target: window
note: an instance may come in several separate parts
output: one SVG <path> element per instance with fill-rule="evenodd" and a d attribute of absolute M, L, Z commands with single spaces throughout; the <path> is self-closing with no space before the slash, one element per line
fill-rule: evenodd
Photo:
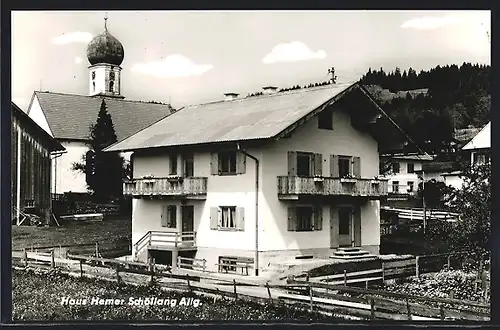
<path fill-rule="evenodd" d="M 92 80 L 94 80 L 96 76 L 96 74 L 94 70 L 92 73 Z"/>
<path fill-rule="evenodd" d="M 400 171 L 400 166 L 399 162 L 394 162 L 393 161 L 392 166 L 393 173 L 399 173 Z"/>
<path fill-rule="evenodd" d="M 92 81 L 93 87 L 93 91 L 95 91 L 96 86 L 94 81 L 93 83 Z"/>
<path fill-rule="evenodd" d="M 114 81 L 110 81 L 109 84 L 109 91 L 112 92 L 114 91 Z"/>
<path fill-rule="evenodd" d="M 407 184 L 408 188 L 408 192 L 413 192 L 414 190 L 414 182 L 412 181 L 408 181 Z"/>
<path fill-rule="evenodd" d="M 348 208 L 344 207 L 339 209 L 339 235 L 350 235 L 351 229 L 351 210 Z"/>
<path fill-rule="evenodd" d="M 312 231 L 313 229 L 313 207 L 307 206 L 296 207 L 297 225 L 296 230 L 299 231 Z"/>
<path fill-rule="evenodd" d="M 332 130 L 333 128 L 333 112 L 330 110 L 324 110 L 318 114 L 318 127 L 319 129 L 323 129 Z"/>
<path fill-rule="evenodd" d="M 311 154 L 303 153 L 298 153 L 297 156 L 297 176 L 307 177 L 311 176 Z"/>
<path fill-rule="evenodd" d="M 177 173 L 177 155 L 175 154 L 171 154 L 169 158 L 169 174 L 172 175 L 176 175 Z"/>
<path fill-rule="evenodd" d="M 184 177 L 193 177 L 194 175 L 194 158 L 192 154 L 188 155 L 185 155 L 184 158 Z"/>
<path fill-rule="evenodd" d="M 110 80 L 114 80 L 115 78 L 115 73 L 114 72 L 110 72 L 110 76 L 109 74 Z"/>
<path fill-rule="evenodd" d="M 415 173 L 414 164 L 415 163 L 408 163 L 407 166 L 407 173 Z"/>
<path fill-rule="evenodd" d="M 352 173 L 351 170 L 351 157 L 340 156 L 338 161 L 339 173 L 339 177 L 344 177 L 348 176 Z"/>
<path fill-rule="evenodd" d="M 219 174 L 236 174 L 236 151 L 227 151 L 225 152 L 220 152 L 218 155 L 219 170 Z"/>
<path fill-rule="evenodd" d="M 393 181 L 392 184 L 392 190 L 394 193 L 398 193 L 399 191 L 399 181 Z"/>
<path fill-rule="evenodd" d="M 167 205 L 162 214 L 161 219 L 161 226 L 164 227 L 176 229 L 177 225 L 176 217 L 177 213 L 177 209 L 175 205 Z"/>
<path fill-rule="evenodd" d="M 221 211 L 222 215 L 221 224 L 220 228 L 227 229 L 236 229 L 236 207 L 230 206 L 232 207 L 221 207 Z"/>

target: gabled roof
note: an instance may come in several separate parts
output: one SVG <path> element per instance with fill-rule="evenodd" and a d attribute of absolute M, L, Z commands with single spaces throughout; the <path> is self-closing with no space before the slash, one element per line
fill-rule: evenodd
<path fill-rule="evenodd" d="M 367 100 L 377 108 L 377 112 L 388 118 L 387 114 L 376 104 L 365 89 L 358 83 L 352 84 L 341 84 L 318 87 L 244 98 L 228 101 L 221 101 L 185 107 L 179 110 L 170 116 L 139 132 L 107 148 L 106 151 L 125 151 L 161 147 L 256 140 L 276 138 L 292 129 L 296 123 L 302 120 L 308 120 L 313 115 L 330 105 L 338 101 L 351 91 L 358 90 L 363 93 L 358 96 Z M 392 127 L 400 129 L 390 118 Z"/>
<path fill-rule="evenodd" d="M 104 99 L 106 103 L 108 113 L 111 115 L 118 141 L 119 141 L 133 134 L 167 116 L 171 113 L 172 109 L 170 105 L 126 100 L 115 98 L 99 96 L 94 97 L 82 95 L 47 92 L 40 92 L 36 91 L 33 97 L 37 97 L 41 108 L 46 118 L 53 135 L 57 139 L 65 139 L 88 140 L 90 125 L 95 124 L 102 100 Z"/>
<path fill-rule="evenodd" d="M 42 141 L 47 148 L 51 151 L 63 151 L 66 149 L 58 141 L 51 136 L 34 121 L 21 109 L 13 102 L 11 102 L 12 116 L 17 119 L 34 134 L 36 134 Z"/>
<path fill-rule="evenodd" d="M 470 141 L 462 148 L 464 150 L 483 149 L 492 147 L 491 146 L 491 122 L 489 122 L 486 126 L 482 128 L 480 132 Z"/>

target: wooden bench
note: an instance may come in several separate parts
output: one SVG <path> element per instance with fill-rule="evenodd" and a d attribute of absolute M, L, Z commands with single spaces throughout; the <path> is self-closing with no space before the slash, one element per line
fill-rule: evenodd
<path fill-rule="evenodd" d="M 238 268 L 241 268 L 242 275 L 249 275 L 248 270 L 252 266 L 254 262 L 253 258 L 243 257 L 239 257 L 223 256 L 219 258 L 219 263 L 215 264 L 218 266 L 218 272 L 222 272 L 224 270 L 226 274 L 232 268 L 234 268 L 235 273 Z"/>

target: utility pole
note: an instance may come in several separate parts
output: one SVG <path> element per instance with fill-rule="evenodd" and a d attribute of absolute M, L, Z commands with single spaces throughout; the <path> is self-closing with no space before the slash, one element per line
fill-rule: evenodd
<path fill-rule="evenodd" d="M 422 169 L 422 195 L 423 213 L 423 230 L 425 235 L 426 229 L 426 221 L 427 219 L 426 215 L 426 211 L 425 192 L 425 181 L 424 172 Z"/>

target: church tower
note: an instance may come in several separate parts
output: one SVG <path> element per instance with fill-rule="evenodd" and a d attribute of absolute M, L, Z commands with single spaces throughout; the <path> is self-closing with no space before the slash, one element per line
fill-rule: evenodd
<path fill-rule="evenodd" d="M 93 39 L 87 46 L 87 58 L 90 64 L 89 69 L 89 96 L 95 96 L 99 95 L 108 97 L 125 98 L 121 94 L 121 67 L 124 57 L 124 51 L 123 46 L 120 41 L 109 33 L 107 27 L 107 16 L 105 19 L 104 32 Z"/>

